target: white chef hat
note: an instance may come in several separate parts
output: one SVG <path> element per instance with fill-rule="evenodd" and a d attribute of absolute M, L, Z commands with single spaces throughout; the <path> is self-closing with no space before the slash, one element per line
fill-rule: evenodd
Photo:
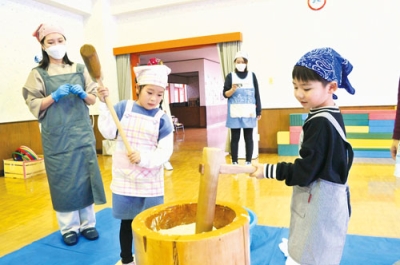
<path fill-rule="evenodd" d="M 240 57 L 244 58 L 244 59 L 248 60 L 248 54 L 246 52 L 242 51 L 238 51 L 235 56 L 235 60 Z"/>
<path fill-rule="evenodd" d="M 136 76 L 137 82 L 140 85 L 147 85 L 151 84 L 159 86 L 166 88 L 168 84 L 168 76 L 171 71 L 172 70 L 168 67 L 164 65 L 146 65 L 144 66 L 140 66 L 134 67 L 134 71 Z"/>

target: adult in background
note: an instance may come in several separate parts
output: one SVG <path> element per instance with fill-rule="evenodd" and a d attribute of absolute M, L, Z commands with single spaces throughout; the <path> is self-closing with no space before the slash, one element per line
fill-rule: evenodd
<path fill-rule="evenodd" d="M 96 94 L 97 84 L 93 82 L 86 68 L 81 64 L 73 63 L 68 57 L 66 51 L 66 40 L 64 30 L 59 26 L 48 24 L 41 24 L 32 35 L 39 41 L 42 51 L 42 58 L 38 66 L 32 69 L 22 90 L 24 99 L 32 114 L 37 118 L 41 125 L 41 133 L 45 164 L 53 207 L 55 211 L 64 243 L 69 246 L 77 244 L 79 233 L 89 240 L 95 240 L 100 236 L 95 227 L 96 223 L 94 203 L 103 205 L 106 201 L 105 194 L 98 164 L 95 146 L 95 139 L 90 119 L 88 106 L 96 103 Z"/>
<path fill-rule="evenodd" d="M 257 121 L 261 118 L 261 103 L 257 78 L 253 72 L 249 72 L 247 67 L 248 61 L 248 57 L 245 52 L 239 51 L 235 56 L 234 62 L 235 64 L 235 71 L 230 73 L 226 76 L 224 85 L 223 96 L 228 99 L 228 105 L 226 127 L 230 128 L 231 134 L 231 139 L 230 144 L 232 164 L 238 164 L 238 147 L 241 131 L 242 128 L 245 142 L 246 158 L 246 165 L 250 165 L 252 158 L 254 146 L 253 137 L 253 130 L 256 126 Z"/>

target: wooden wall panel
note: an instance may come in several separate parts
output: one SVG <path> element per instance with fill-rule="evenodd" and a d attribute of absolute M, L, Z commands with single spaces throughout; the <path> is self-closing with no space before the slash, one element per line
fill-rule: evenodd
<path fill-rule="evenodd" d="M 21 145 L 25 145 L 29 147 L 38 154 L 42 154 L 43 153 L 38 121 L 23 121 L 23 122 L 5 123 L 0 123 L 0 157 L 1 161 L 0 168 L 0 176 L 4 176 L 4 169 L 3 160 L 11 157 L 11 153 Z M 289 131 L 289 115 L 292 113 L 305 113 L 304 109 L 300 108 L 294 108 L 292 109 L 266 109 L 262 110 L 262 117 L 258 124 L 259 136 L 260 134 L 259 149 L 260 153 L 277 153 L 277 131 Z M 94 131 L 96 139 L 96 149 L 98 153 L 102 153 L 102 141 L 104 139 L 97 128 L 97 116 L 95 116 L 95 122 Z M 395 109 L 395 106 L 364 106 L 362 107 L 341 107 L 342 110 L 351 109 L 363 109 L 367 110 L 376 109 Z M 206 111 L 202 111 L 202 115 L 204 115 Z M 191 125 L 189 121 L 187 125 Z M 198 114 L 196 114 L 199 120 Z"/>
<path fill-rule="evenodd" d="M 3 160 L 6 159 L 11 158 L 11 154 L 20 146 L 23 145 L 27 146 L 33 150 L 36 154 L 41 155 L 43 154 L 42 144 L 38 121 L 34 120 L 35 121 L 26 121 L 10 123 L 0 123 L 0 176 L 4 176 L 4 165 Z M 96 139 L 96 149 L 98 153 L 102 153 L 102 140 L 104 139 L 100 133 L 97 128 L 97 117 L 99 116 L 95 116 L 95 122 L 94 131 Z"/>
<path fill-rule="evenodd" d="M 277 153 L 277 131 L 285 131 L 289 130 L 289 115 L 292 113 L 305 113 L 304 109 L 300 108 L 295 109 L 266 109 L 262 110 L 260 122 L 259 120 L 258 125 L 258 129 L 260 137 L 259 146 L 259 153 Z"/>
<path fill-rule="evenodd" d="M 195 106 L 191 107 L 183 106 L 173 106 L 173 104 L 170 104 L 170 108 L 171 114 L 178 118 L 179 122 L 183 123 L 186 129 L 187 128 L 200 128 L 204 123 L 206 119 L 205 115 L 206 115 L 205 107 L 203 106 Z M 200 116 L 203 115 L 202 117 Z"/>

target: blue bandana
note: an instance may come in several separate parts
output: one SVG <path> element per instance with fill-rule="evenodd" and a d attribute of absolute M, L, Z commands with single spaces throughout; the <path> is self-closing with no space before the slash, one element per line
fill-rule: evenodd
<path fill-rule="evenodd" d="M 352 64 L 331 48 L 319 48 L 311 51 L 305 54 L 295 65 L 303 66 L 316 72 L 320 76 L 329 82 L 334 81 L 338 82 L 338 88 L 344 88 L 348 93 L 353 94 L 355 93 L 355 90 L 350 83 L 347 77 L 351 72 L 353 68 Z M 334 99 L 338 99 L 336 95 L 333 95 Z"/>

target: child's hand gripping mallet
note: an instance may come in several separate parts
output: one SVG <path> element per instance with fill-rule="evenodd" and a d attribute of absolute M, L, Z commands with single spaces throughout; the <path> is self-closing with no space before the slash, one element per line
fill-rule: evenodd
<path fill-rule="evenodd" d="M 95 79 L 100 86 L 103 87 L 101 69 L 101 65 L 97 53 L 95 49 L 92 45 L 88 44 L 84 44 L 80 49 L 80 53 L 89 73 L 93 79 Z M 132 149 L 126 137 L 125 131 L 123 129 L 120 123 L 112 103 L 108 96 L 104 98 L 104 99 L 107 106 L 117 127 L 119 134 L 121 137 L 128 152 L 128 154 L 132 154 Z"/>

